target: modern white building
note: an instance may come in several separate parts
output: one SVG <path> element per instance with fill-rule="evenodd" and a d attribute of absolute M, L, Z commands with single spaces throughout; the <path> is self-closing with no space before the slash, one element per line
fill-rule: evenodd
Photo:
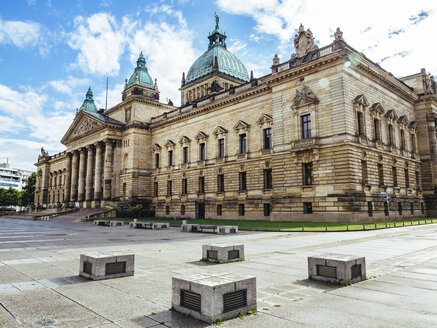
<path fill-rule="evenodd" d="M 5 163 L 0 163 L 0 188 L 4 188 L 7 189 L 11 187 L 21 191 L 26 184 L 28 178 L 32 172 L 32 171 L 25 170 L 13 168 L 9 168 L 11 167 L 8 161 Z"/>

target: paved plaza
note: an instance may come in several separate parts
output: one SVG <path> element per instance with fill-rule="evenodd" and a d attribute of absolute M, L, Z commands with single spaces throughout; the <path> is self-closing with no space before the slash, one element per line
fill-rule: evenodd
<path fill-rule="evenodd" d="M 35 221 L 0 218 L 0 327 L 94 327 L 98 328 L 129 327 L 208 327 L 206 323 L 171 311 L 171 278 L 202 272 L 227 272 L 257 276 L 258 313 L 219 323 L 223 327 L 437 327 L 437 224 L 372 231 L 314 233 L 258 232 L 242 232 L 231 235 L 220 235 L 197 233 L 183 233 L 177 227 L 166 230 L 147 230 L 96 226 L 90 223 L 79 223 Z M 307 257 L 326 253 L 335 253 L 366 257 L 368 280 L 344 287 L 308 280 Z M 135 276 L 99 281 L 91 281 L 78 276 L 80 253 L 116 251 L 135 254 Z M 202 245 L 209 243 L 245 244 L 245 261 L 225 264 L 211 264 L 202 261 Z"/>

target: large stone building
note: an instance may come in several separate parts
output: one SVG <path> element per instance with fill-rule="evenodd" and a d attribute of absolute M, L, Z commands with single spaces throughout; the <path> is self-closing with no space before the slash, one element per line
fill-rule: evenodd
<path fill-rule="evenodd" d="M 226 35 L 220 28 L 216 17 L 216 27 L 208 37 L 208 50 L 194 62 L 187 74 L 182 75 L 180 108 L 160 102 L 157 84 L 149 75 L 144 57 L 140 55 L 134 72 L 125 85 L 121 103 L 105 111 L 96 109 L 90 89 L 81 108 L 62 140 L 67 151 L 51 156 L 42 150 L 37 162 L 38 176 L 35 204 L 50 206 L 77 204 L 82 207 L 124 207 L 137 202 L 148 204 L 161 217 L 288 220 L 295 221 L 368 221 L 436 215 L 437 169 L 437 147 L 436 126 L 437 100 L 434 79 L 424 70 L 417 74 L 399 79 L 348 45 L 338 28 L 331 44 L 320 48 L 315 44 L 312 33 L 301 26 L 294 39 L 295 53 L 282 62 L 275 55 L 270 74 L 257 78 L 248 73 L 242 62 L 226 49 Z"/>

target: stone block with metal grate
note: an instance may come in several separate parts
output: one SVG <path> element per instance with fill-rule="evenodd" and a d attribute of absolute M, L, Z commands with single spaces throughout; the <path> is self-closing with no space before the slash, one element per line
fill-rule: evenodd
<path fill-rule="evenodd" d="M 225 245 L 214 244 L 210 245 L 202 245 L 202 260 L 218 263 L 223 263 L 244 260 L 244 245 Z"/>
<path fill-rule="evenodd" d="M 134 276 L 134 254 L 106 253 L 95 252 L 95 253 L 80 254 L 80 266 L 79 275 L 80 275 L 93 280 L 99 280 L 130 276 Z"/>
<path fill-rule="evenodd" d="M 238 231 L 238 226 L 232 226 L 212 225 L 190 224 L 182 224 L 182 231 L 185 232 L 207 232 L 220 234 L 224 234 L 237 233 Z"/>
<path fill-rule="evenodd" d="M 334 254 L 326 254 L 315 257 L 308 257 L 308 274 L 310 279 L 313 279 L 342 284 L 353 283 L 366 279 L 366 273 L 365 258 L 346 255 Z"/>
<path fill-rule="evenodd" d="M 111 220 L 95 220 L 93 221 L 94 225 L 103 226 L 110 226 L 111 222 Z"/>
<path fill-rule="evenodd" d="M 191 316 L 208 323 L 211 323 L 236 317 L 241 313 L 245 314 L 249 311 L 255 311 L 257 307 L 256 298 L 256 278 L 251 276 L 243 276 L 233 273 L 201 273 L 187 277 L 172 277 L 172 306 L 177 311 Z"/>
<path fill-rule="evenodd" d="M 124 221 L 118 220 L 112 220 L 110 221 L 110 225 L 111 227 L 118 226 L 122 226 L 124 225 Z"/>

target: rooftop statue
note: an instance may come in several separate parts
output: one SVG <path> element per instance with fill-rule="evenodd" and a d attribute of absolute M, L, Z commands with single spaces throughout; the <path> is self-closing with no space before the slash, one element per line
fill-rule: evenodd
<path fill-rule="evenodd" d="M 304 30 L 304 28 L 302 24 L 300 24 L 299 31 L 295 36 L 294 40 L 294 44 L 296 52 L 291 56 L 292 59 L 299 58 L 301 58 L 305 56 L 310 52 L 314 50 L 318 49 L 318 46 L 315 44 L 313 35 L 310 29 Z"/>
<path fill-rule="evenodd" d="M 436 94 L 436 84 L 433 76 L 429 73 L 430 74 L 426 75 L 424 83 L 425 85 L 425 94 Z"/>

